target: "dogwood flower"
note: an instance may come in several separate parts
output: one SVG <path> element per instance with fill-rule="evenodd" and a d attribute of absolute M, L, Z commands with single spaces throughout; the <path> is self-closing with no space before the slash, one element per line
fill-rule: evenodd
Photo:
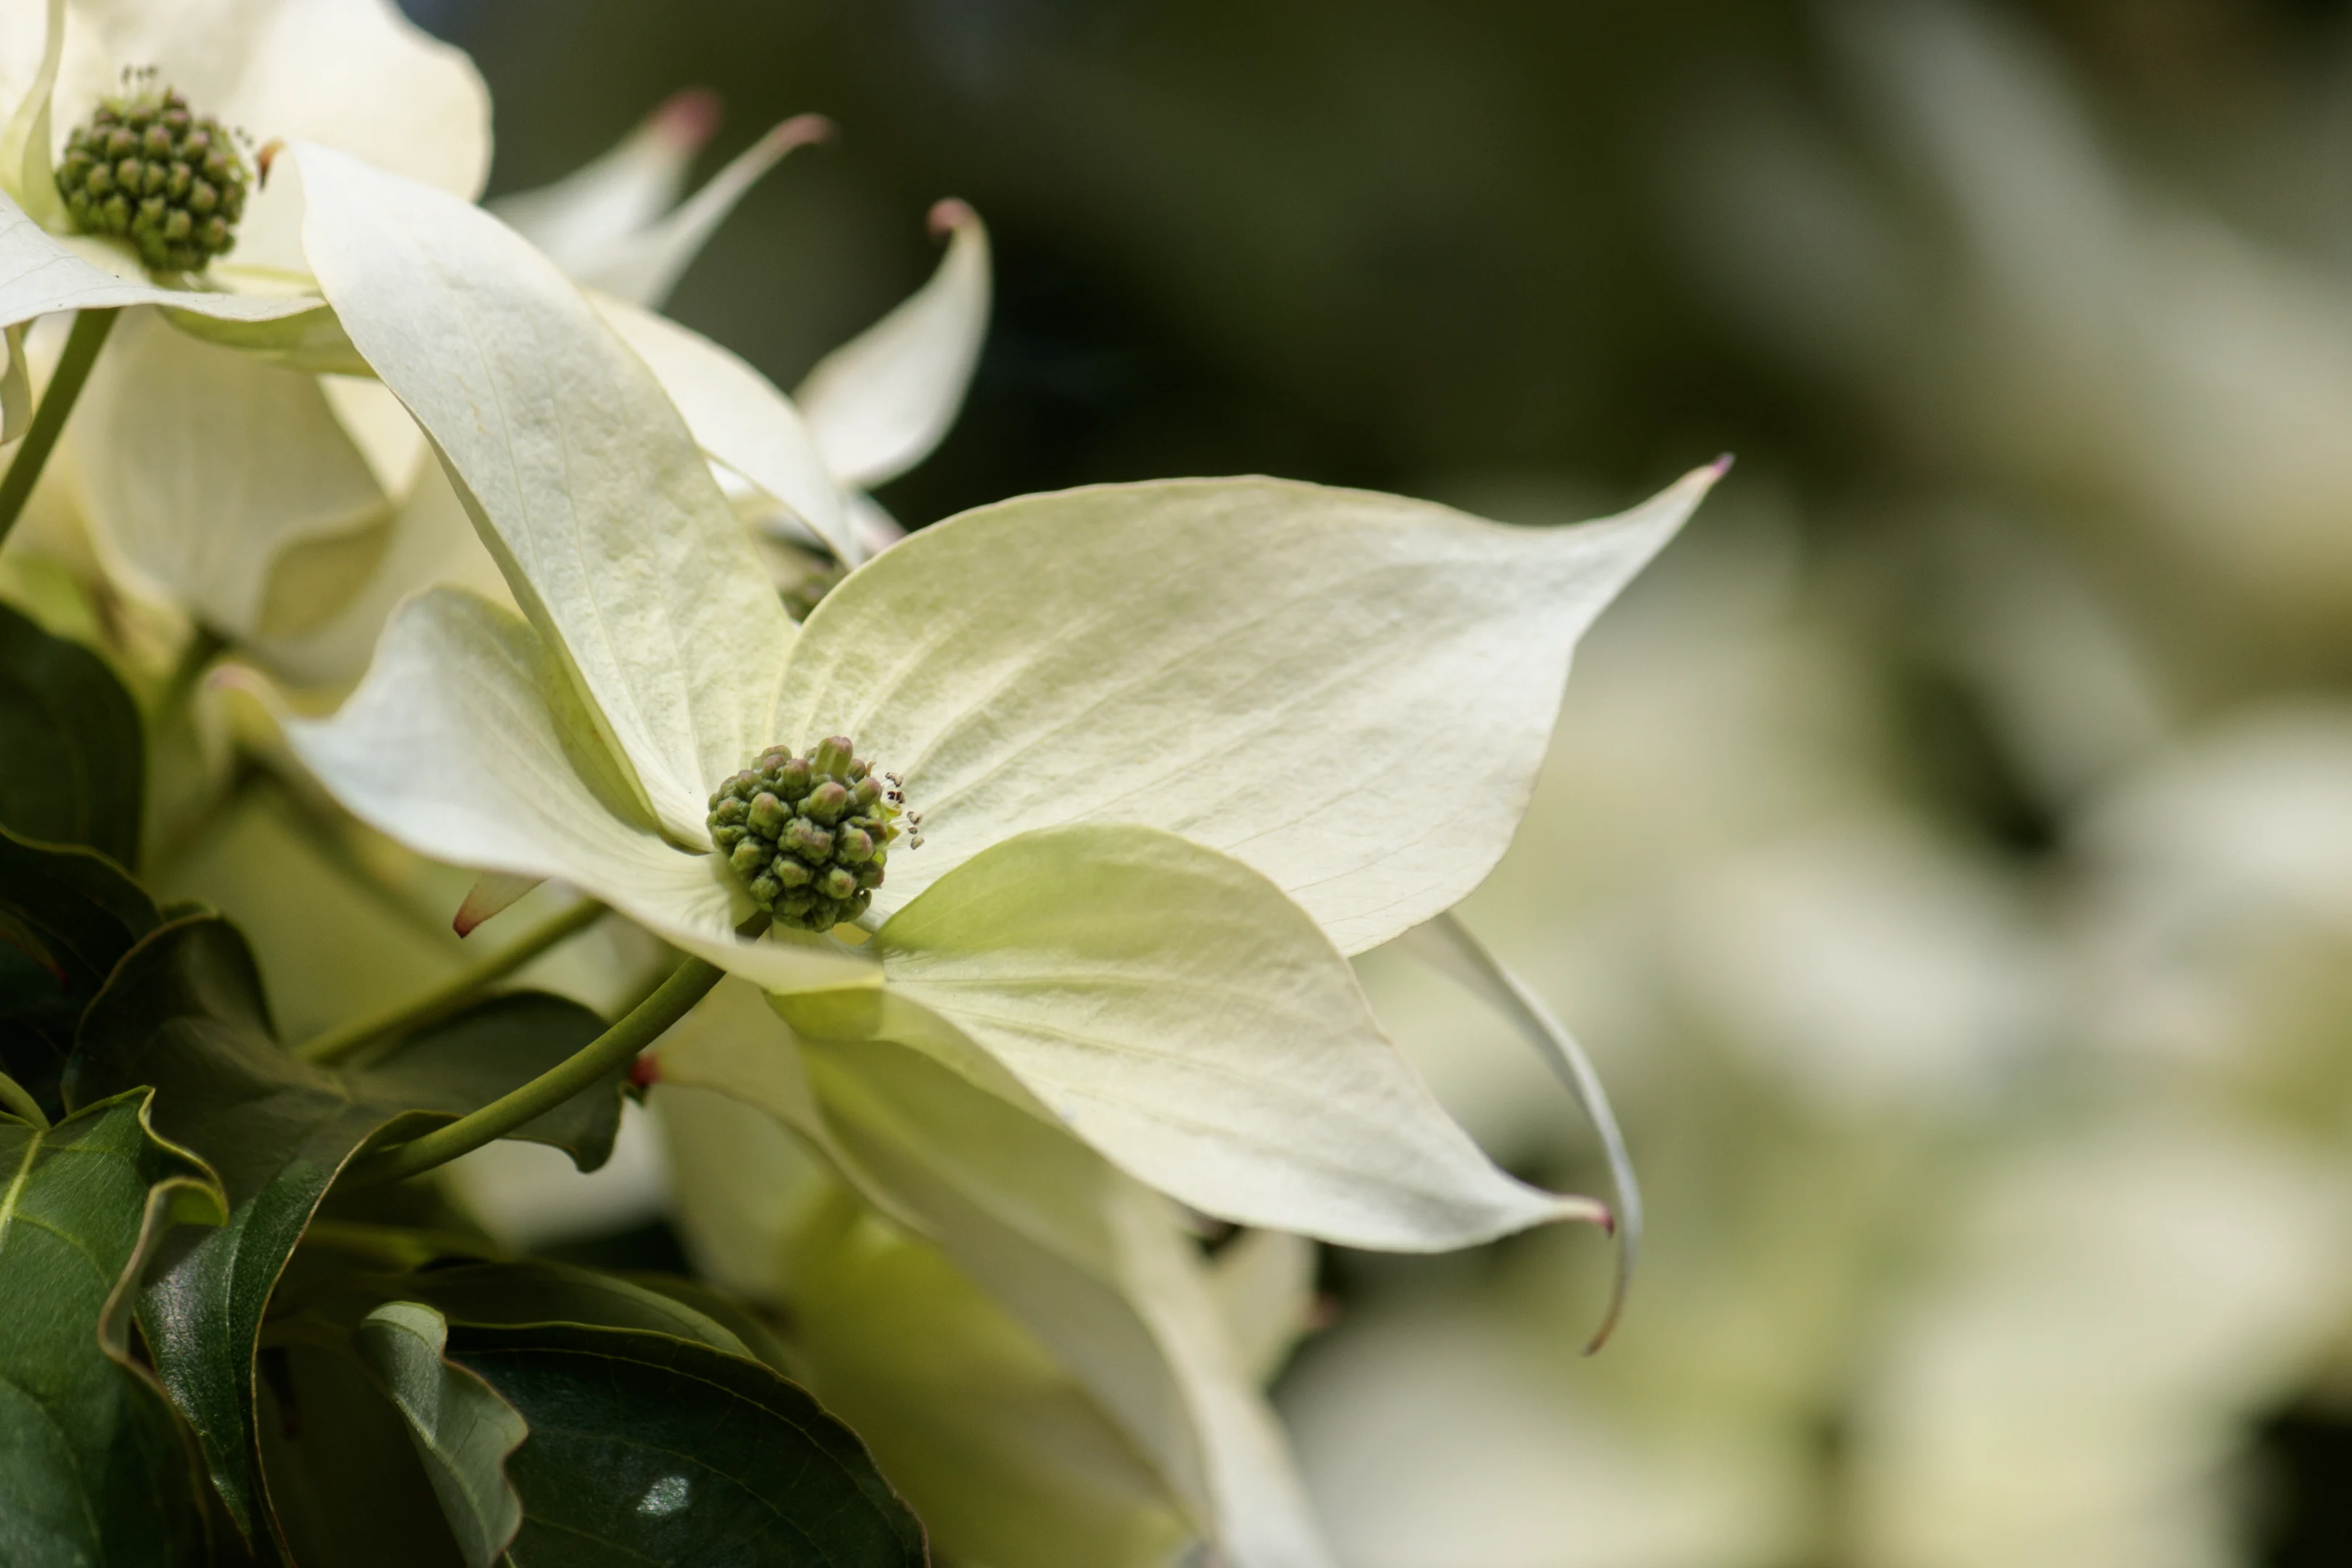
<path fill-rule="evenodd" d="M 362 686 L 331 721 L 289 723 L 291 742 L 324 784 L 361 817 L 430 858 L 521 878 L 560 878 L 773 994 L 803 1036 L 893 1038 L 1062 1123 L 1132 1175 L 1213 1215 L 1369 1247 L 1442 1248 L 1601 1208 L 1520 1185 L 1487 1163 L 1379 1033 L 1343 959 L 1436 915 L 1477 883 L 1502 851 L 1532 783 L 1578 635 L 1697 503 L 1717 471 L 1703 468 L 1621 520 L 1574 531 L 1510 530 L 1405 500 L 1255 479 L 1101 487 L 989 506 L 931 529 L 860 567 L 796 630 L 761 578 L 746 541 L 659 385 L 554 268 L 486 213 L 328 150 L 301 147 L 310 260 L 352 342 L 436 441 L 524 614 L 453 590 L 427 593 L 397 614 Z M 894 851 L 871 898 L 871 939 L 740 940 L 758 879 L 716 850 L 716 789 L 777 742 L 806 752 L 835 736 L 902 776 L 921 814 L 925 848 Z"/>
<path fill-rule="evenodd" d="M 120 80 L 121 61 L 146 62 L 196 110 L 266 135 L 303 134 L 464 196 L 478 194 L 488 162 L 488 100 L 470 63 L 373 0 L 290 0 L 226 15 L 216 5 L 86 6 L 60 2 L 41 12 L 14 13 L 0 31 L 0 102 L 16 106 L 0 165 L 0 188 L 39 222 L 10 228 L 0 279 L 10 345 L 5 437 L 14 438 L 31 399 L 23 328 L 37 314 L 134 304 L 111 337 L 67 430 L 50 487 L 110 577 L 149 601 L 174 605 L 298 685 L 336 686 L 358 675 L 392 606 L 415 588 L 440 580 L 496 591 L 496 578 L 414 424 L 379 387 L 310 288 L 299 242 L 299 177 L 255 188 L 232 248 L 196 278 L 144 279 L 131 247 L 72 231 L 48 162 L 58 127 L 81 121 Z M 787 153 L 824 132 L 814 116 L 780 124 L 681 204 L 685 165 L 715 123 L 708 98 L 682 95 L 613 153 L 557 185 L 508 198 L 503 206 L 631 321 L 749 510 L 784 520 L 857 559 L 846 511 L 855 505 L 877 544 L 891 535 L 839 480 L 782 395 L 738 359 L 648 311 L 749 186 Z M 852 428 L 890 419 L 873 398 L 918 399 L 909 417 L 944 429 L 960 400 L 986 309 L 985 246 L 970 220 L 944 273 L 969 278 L 977 245 L 979 291 L 958 327 L 973 343 L 948 352 L 944 386 L 853 376 L 844 397 Z"/>

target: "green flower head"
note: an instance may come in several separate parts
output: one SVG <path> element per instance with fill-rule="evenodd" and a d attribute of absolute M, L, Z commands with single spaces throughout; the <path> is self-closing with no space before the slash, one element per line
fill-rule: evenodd
<path fill-rule="evenodd" d="M 796 756 L 784 747 L 772 747 L 711 795 L 709 824 L 714 846 L 752 897 L 783 926 L 822 932 L 864 915 L 883 879 L 889 846 L 898 836 L 904 799 L 894 776 L 875 774 L 846 737 L 833 737 L 820 743 L 812 757 Z"/>
<path fill-rule="evenodd" d="M 244 212 L 251 177 L 228 130 L 211 116 L 194 112 L 182 94 L 169 89 L 104 100 L 86 123 L 73 130 L 56 175 L 60 195 L 77 229 L 131 242 L 149 268 L 163 272 L 196 272 L 234 247 L 236 226 Z"/>

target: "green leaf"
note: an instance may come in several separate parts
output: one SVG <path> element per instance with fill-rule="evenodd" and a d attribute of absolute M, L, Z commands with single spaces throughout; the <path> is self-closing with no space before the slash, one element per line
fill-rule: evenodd
<path fill-rule="evenodd" d="M 488 1327 L 562 1322 L 655 1332 L 695 1341 L 734 1355 L 751 1355 L 741 1337 L 684 1300 L 617 1276 L 543 1259 L 443 1267 L 411 1276 L 399 1289 L 434 1305 L 452 1321 Z"/>
<path fill-rule="evenodd" d="M 508 1465 L 527 1516 L 509 1554 L 516 1568 L 597 1568 L 647 1562 L 806 1564 L 811 1568 L 912 1568 L 928 1561 L 921 1527 L 882 1478 L 856 1437 L 801 1389 L 756 1362 L 660 1334 L 565 1325 L 452 1328 L 449 1357 L 480 1375 L 530 1423 L 530 1436 Z"/>
<path fill-rule="evenodd" d="M 32 1092 L 52 1116 L 64 1112 L 58 1086 L 81 1015 L 123 953 L 159 923 L 158 912 L 147 895 L 110 860 L 88 847 L 33 844 L 0 828 L 0 1068 Z"/>
<path fill-rule="evenodd" d="M 216 1486 L 237 1525 L 251 1539 L 261 1516 L 251 1429 L 257 1333 L 274 1283 L 331 1181 L 356 1151 L 397 1122 L 408 1132 L 478 1108 L 572 1054 L 593 1016 L 553 999 L 498 998 L 424 1034 L 383 1066 L 331 1073 L 291 1057 L 277 1044 L 251 955 L 235 928 L 215 916 L 198 916 L 165 924 L 125 957 L 85 1018 L 65 1087 L 68 1103 L 83 1104 L 138 1083 L 156 1086 L 155 1125 L 208 1159 L 219 1173 L 231 1206 L 226 1225 L 171 1258 L 142 1295 L 139 1313 L 165 1385 L 197 1432 Z M 572 1141 L 576 1160 L 608 1150 L 618 1116 L 618 1074 L 604 1087 L 590 1090 L 530 1129 Z"/>
<path fill-rule="evenodd" d="M 0 1116 L 0 1300 L 5 1302 L 5 1332 L 0 1332 L 0 1559 L 16 1568 L 147 1565 L 177 1568 L 202 1553 L 205 1526 L 194 1458 L 165 1400 L 131 1360 L 124 1346 L 129 1303 L 139 1271 L 170 1226 L 218 1223 L 224 1209 L 219 1186 L 198 1161 L 154 1135 L 146 1121 L 149 1094 L 136 1090 L 87 1108 L 45 1132 Z"/>
<path fill-rule="evenodd" d="M 395 1300 L 370 1311 L 353 1334 L 358 1352 L 378 1376 L 408 1424 L 412 1442 L 469 1568 L 490 1568 L 520 1527 L 523 1507 L 503 1474 L 506 1460 L 524 1440 L 528 1430 L 522 1418 L 478 1377 L 443 1358 L 448 1327 L 439 1312 L 418 1302 Z"/>
<path fill-rule="evenodd" d="M 1348 963 L 1304 910 L 1243 862 L 1156 828 L 1079 824 L 1020 835 L 961 865 L 889 920 L 877 935 L 888 994 L 926 1007 L 985 1050 L 1072 1131 L 1142 1181 L 1218 1216 L 1375 1248 L 1431 1250 L 1478 1243 L 1538 1223 L 1601 1216 L 1591 1199 L 1554 1197 L 1505 1175 L 1458 1127 L 1379 1027 Z M 775 1005 L 804 1036 L 833 1033 L 798 998 L 778 997 Z M 898 1032 L 900 1042 L 931 1049 L 932 1038 Z"/>
<path fill-rule="evenodd" d="M 1271 878 L 1352 954 L 1388 940 L 1458 901 L 1489 872 L 1517 826 L 1557 716 L 1572 651 L 1586 626 L 1688 516 L 1717 476 L 1707 468 L 1620 518 L 1576 528 L 1507 528 L 1423 501 L 1261 479 L 1170 480 L 1024 497 L 971 511 L 922 531 L 862 566 L 817 605 L 794 645 L 772 733 L 788 743 L 840 732 L 903 780 L 929 841 L 921 854 L 894 854 L 875 907 L 885 917 L 965 860 L 1018 832 L 1080 819 L 1158 826 L 1234 855 Z"/>
<path fill-rule="evenodd" d="M 144 742 L 136 707 L 103 660 L 78 645 L 52 637 L 14 609 L 0 605 L 0 732 L 8 738 L 0 753 L 0 825 L 28 839 L 92 847 L 126 867 L 137 860 L 144 776 Z"/>
<path fill-rule="evenodd" d="M 291 1562 L 335 1568 L 462 1568 L 466 1562 L 412 1440 L 409 1423 L 352 1344 L 349 1325 L 303 1317 L 286 1324 L 286 1341 L 262 1349 L 257 1427 L 271 1512 Z"/>
<path fill-rule="evenodd" d="M 300 146 L 306 254 L 352 340 L 434 439 L 518 601 L 578 687 L 600 734 L 631 771 L 655 819 L 683 845 L 707 842 L 708 791 L 772 741 L 768 723 L 793 626 L 679 414 L 647 367 L 603 323 L 574 286 L 510 229 L 467 202 L 316 146 Z"/>

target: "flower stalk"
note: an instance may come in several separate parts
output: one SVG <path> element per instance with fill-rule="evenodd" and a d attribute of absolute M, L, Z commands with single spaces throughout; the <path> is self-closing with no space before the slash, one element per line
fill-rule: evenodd
<path fill-rule="evenodd" d="M 119 311 L 115 308 L 79 311 L 56 370 L 16 455 L 0 483 L 0 542 L 4 542 L 26 506 Z"/>
<path fill-rule="evenodd" d="M 555 1068 L 481 1109 L 414 1140 L 374 1153 L 355 1163 L 342 1179 L 352 1187 L 375 1185 L 420 1174 L 506 1135 L 590 1088 L 613 1070 L 625 1065 L 680 1019 L 715 986 L 725 972 L 700 958 L 687 958 L 654 993 L 588 1046 Z"/>

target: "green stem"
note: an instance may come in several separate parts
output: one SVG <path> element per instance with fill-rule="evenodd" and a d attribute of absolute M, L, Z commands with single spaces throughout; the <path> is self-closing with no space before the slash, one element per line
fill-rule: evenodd
<path fill-rule="evenodd" d="M 475 1000 L 486 988 L 587 927 L 606 912 L 604 905 L 585 900 L 546 921 L 515 942 L 495 952 L 430 993 L 385 1012 L 350 1022 L 304 1042 L 294 1054 L 310 1062 L 324 1064 L 341 1060 L 374 1041 L 440 1022 Z"/>
<path fill-rule="evenodd" d="M 36 1099 L 12 1078 L 0 1071 L 0 1105 L 32 1124 L 37 1131 L 46 1132 L 51 1124 Z"/>
<path fill-rule="evenodd" d="M 342 1180 L 351 1186 L 367 1186 L 417 1175 L 497 1140 L 590 1088 L 617 1068 L 624 1067 L 682 1017 L 723 977 L 723 971 L 703 960 L 689 957 L 648 998 L 567 1061 L 478 1110 L 414 1140 L 374 1153 L 355 1163 Z"/>
<path fill-rule="evenodd" d="M 119 311 L 111 308 L 79 311 L 63 352 L 45 394 L 16 456 L 0 483 L 0 540 L 4 542 L 26 503 Z"/>

